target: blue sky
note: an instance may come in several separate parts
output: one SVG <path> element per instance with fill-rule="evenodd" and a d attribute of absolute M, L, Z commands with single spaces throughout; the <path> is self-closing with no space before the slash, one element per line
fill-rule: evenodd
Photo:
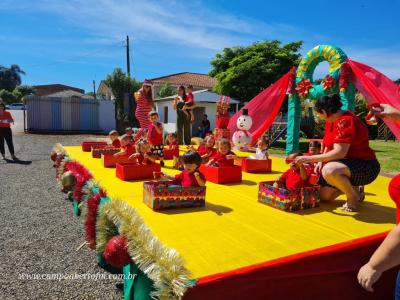
<path fill-rule="evenodd" d="M 210 60 L 225 47 L 244 46 L 256 41 L 276 39 L 285 42 L 304 40 L 302 54 L 318 44 L 333 44 L 339 46 L 353 59 L 370 65 L 393 79 L 400 78 L 400 0 L 360 1 L 356 0 L 340 1 L 244 1 L 240 0 L 206 1 L 100 0 L 41 0 L 35 1 L 1 0 L 0 5 L 0 65 L 18 64 L 27 74 L 23 79 L 23 84 L 43 84 L 60 83 L 79 87 L 91 92 L 93 78 L 98 83 L 117 66 L 126 70 L 124 40 L 127 34 L 131 40 L 131 73 L 140 80 L 184 71 L 206 73 L 210 70 Z M 327 70 L 326 65 L 318 68 L 317 72 L 322 74 Z"/>

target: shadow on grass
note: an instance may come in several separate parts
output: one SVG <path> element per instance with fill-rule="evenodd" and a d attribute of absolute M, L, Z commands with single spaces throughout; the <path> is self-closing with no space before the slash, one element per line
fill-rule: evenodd
<path fill-rule="evenodd" d="M 206 202 L 205 206 L 203 207 L 179 208 L 181 209 L 169 209 L 157 211 L 159 213 L 174 215 L 172 214 L 192 213 L 196 213 L 206 211 L 211 211 L 215 213 L 220 216 L 232 212 L 233 210 L 232 208 L 221 205 L 214 204 L 210 202 Z"/>

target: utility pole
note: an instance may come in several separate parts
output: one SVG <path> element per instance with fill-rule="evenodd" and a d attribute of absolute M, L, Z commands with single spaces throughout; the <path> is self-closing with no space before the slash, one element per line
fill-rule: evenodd
<path fill-rule="evenodd" d="M 130 76 L 130 63 L 129 42 L 129 37 L 127 34 L 126 39 L 126 51 L 127 67 L 127 72 L 129 78 Z"/>
<path fill-rule="evenodd" d="M 93 87 L 94 99 L 97 100 L 96 97 L 96 87 L 95 80 L 93 80 Z"/>

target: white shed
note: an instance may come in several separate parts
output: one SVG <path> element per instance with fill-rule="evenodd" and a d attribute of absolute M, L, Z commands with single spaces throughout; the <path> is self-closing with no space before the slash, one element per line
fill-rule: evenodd
<path fill-rule="evenodd" d="M 212 92 L 208 90 L 201 90 L 195 91 L 193 93 L 196 106 L 194 110 L 195 121 L 192 125 L 192 135 L 195 135 L 200 124 L 203 119 L 203 115 L 206 114 L 211 125 L 211 129 L 215 128 L 216 105 L 219 100 L 221 96 L 216 93 Z M 160 118 L 160 121 L 164 123 L 164 127 L 166 131 L 171 132 L 176 131 L 176 112 L 173 108 L 173 99 L 178 95 L 174 95 L 155 100 L 156 108 Z M 231 98 L 230 101 L 231 107 L 230 111 L 234 113 L 238 111 L 240 101 Z"/>

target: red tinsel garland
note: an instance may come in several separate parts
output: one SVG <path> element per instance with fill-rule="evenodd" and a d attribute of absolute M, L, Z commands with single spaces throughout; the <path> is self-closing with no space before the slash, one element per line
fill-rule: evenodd
<path fill-rule="evenodd" d="M 290 94 L 294 94 L 296 90 L 295 87 L 296 70 L 297 69 L 296 67 L 292 67 L 292 69 L 290 71 L 289 83 L 288 88 L 288 93 Z"/>
<path fill-rule="evenodd" d="M 66 166 L 71 173 L 73 174 L 76 179 L 76 183 L 74 187 L 73 192 L 74 199 L 76 202 L 80 202 L 83 194 L 82 189 L 85 184 L 87 180 L 89 180 L 93 178 L 90 172 L 83 166 L 79 163 L 75 161 L 70 161 L 66 163 Z"/>
<path fill-rule="evenodd" d="M 95 249 L 96 243 L 96 229 L 97 209 L 101 199 L 101 197 L 99 193 L 95 193 L 87 202 L 87 211 L 85 223 L 85 228 L 86 240 L 89 244 L 90 249 Z"/>
<path fill-rule="evenodd" d="M 340 91 L 344 91 L 347 87 L 349 83 L 351 71 L 350 67 L 347 62 L 346 62 L 341 65 L 341 69 L 339 79 L 339 85 Z"/>
<path fill-rule="evenodd" d="M 298 84 L 296 88 L 296 90 L 300 97 L 305 97 L 308 95 L 310 88 L 311 90 L 312 85 L 309 79 L 307 79 L 303 78 Z"/>

